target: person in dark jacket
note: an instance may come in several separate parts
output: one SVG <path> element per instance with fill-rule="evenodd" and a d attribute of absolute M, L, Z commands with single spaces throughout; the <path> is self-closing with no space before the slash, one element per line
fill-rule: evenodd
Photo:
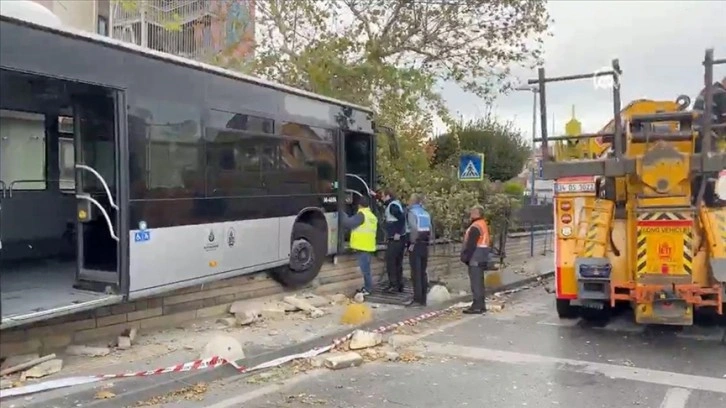
<path fill-rule="evenodd" d="M 403 264 L 404 254 L 406 247 L 406 217 L 403 205 L 394 195 L 390 188 L 383 191 L 382 197 L 385 207 L 385 227 L 387 239 L 387 244 L 385 257 L 386 263 L 386 271 L 388 275 L 389 286 L 385 290 L 390 293 L 395 291 L 402 292 L 404 288 L 403 279 Z"/>
<path fill-rule="evenodd" d="M 460 257 L 461 262 L 468 265 L 468 271 L 473 300 L 471 307 L 462 311 L 467 314 L 482 314 L 486 312 L 485 295 L 484 272 L 489 259 L 490 245 L 490 238 L 488 225 L 484 217 L 484 210 L 482 206 L 477 205 L 470 209 L 470 223 L 464 235 L 464 241 Z"/>
<path fill-rule="evenodd" d="M 417 194 L 413 194 L 409 201 L 409 208 L 407 214 L 407 227 L 409 235 L 409 245 L 408 249 L 412 283 L 414 292 L 412 301 L 407 306 L 426 306 L 428 287 L 427 262 L 429 254 L 428 249 L 429 242 L 433 235 L 433 224 L 430 214 L 423 208 L 421 196 Z"/>

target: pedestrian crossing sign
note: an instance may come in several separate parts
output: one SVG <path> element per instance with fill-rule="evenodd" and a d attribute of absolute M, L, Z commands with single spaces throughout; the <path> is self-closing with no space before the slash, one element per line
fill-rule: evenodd
<path fill-rule="evenodd" d="M 461 181 L 482 181 L 484 176 L 483 166 L 484 166 L 484 154 L 465 154 L 460 156 L 458 171 L 458 179 Z"/>

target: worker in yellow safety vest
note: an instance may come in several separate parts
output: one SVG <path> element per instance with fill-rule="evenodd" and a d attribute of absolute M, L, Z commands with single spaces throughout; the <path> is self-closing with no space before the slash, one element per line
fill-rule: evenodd
<path fill-rule="evenodd" d="M 350 217 L 343 213 L 341 215 L 344 227 L 351 230 L 350 243 L 350 248 L 357 252 L 358 258 L 358 264 L 363 276 L 364 286 L 358 291 L 365 296 L 370 295 L 373 290 L 373 281 L 371 267 L 371 258 L 375 253 L 377 248 L 376 237 L 378 223 L 378 219 L 369 208 L 369 197 L 360 197 L 358 201 L 358 208 L 357 213 Z"/>
<path fill-rule="evenodd" d="M 470 223 L 464 235 L 463 245 L 460 257 L 461 261 L 468 266 L 468 271 L 473 300 L 471 307 L 462 311 L 467 314 L 482 314 L 486 312 L 485 297 L 484 272 L 488 263 L 490 251 L 490 237 L 488 224 L 484 218 L 484 208 L 480 205 L 476 205 L 470 209 L 469 215 L 470 219 Z"/>

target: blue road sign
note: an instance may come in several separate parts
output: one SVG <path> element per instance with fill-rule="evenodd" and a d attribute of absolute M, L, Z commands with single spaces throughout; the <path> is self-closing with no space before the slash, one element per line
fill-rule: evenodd
<path fill-rule="evenodd" d="M 460 156 L 458 170 L 458 179 L 461 181 L 482 181 L 484 177 L 484 154 L 465 154 Z"/>

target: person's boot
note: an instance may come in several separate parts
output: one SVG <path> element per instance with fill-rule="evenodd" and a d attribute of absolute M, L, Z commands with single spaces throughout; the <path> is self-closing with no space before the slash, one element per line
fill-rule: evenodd
<path fill-rule="evenodd" d="M 416 308 L 426 307 L 424 306 L 426 305 L 415 300 L 411 300 L 411 301 L 405 304 L 405 307 Z"/>
<path fill-rule="evenodd" d="M 468 308 L 463 310 L 464 315 L 465 314 L 485 314 L 486 312 L 486 308 L 484 305 L 480 307 L 473 304 Z"/>

